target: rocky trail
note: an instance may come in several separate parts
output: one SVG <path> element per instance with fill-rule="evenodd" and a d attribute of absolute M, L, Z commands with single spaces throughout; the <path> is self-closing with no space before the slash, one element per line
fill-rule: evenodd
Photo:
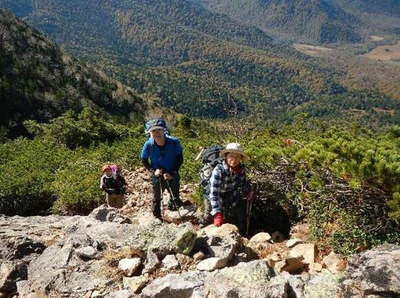
<path fill-rule="evenodd" d="M 289 240 L 277 231 L 270 234 L 265 232 L 257 233 L 249 239 L 241 236 L 235 226 L 228 224 L 217 227 L 212 225 L 202 228 L 196 223 L 200 213 L 190 202 L 190 195 L 194 186 L 186 185 L 181 188 L 182 198 L 186 203 L 179 212 L 164 210 L 164 222 L 151 216 L 151 183 L 145 169 L 139 169 L 134 172 L 124 172 L 131 191 L 127 198 L 127 204 L 119 210 L 102 205 L 87 216 L 56 216 L 8 217 L 0 216 L 0 297 L 22 297 L 32 298 L 53 297 L 118 298 L 139 297 L 182 298 L 276 297 L 400 297 L 400 246 L 381 246 L 346 259 L 334 253 L 320 252 L 314 243 L 310 241 L 307 223 L 299 224 L 291 228 Z"/>

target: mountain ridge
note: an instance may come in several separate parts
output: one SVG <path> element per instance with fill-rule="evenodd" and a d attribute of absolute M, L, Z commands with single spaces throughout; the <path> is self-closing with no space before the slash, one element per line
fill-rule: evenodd
<path fill-rule="evenodd" d="M 288 38 L 292 40 L 317 43 L 358 42 L 364 40 L 373 33 L 392 34 L 397 34 L 400 29 L 400 4 L 395 1 L 388 1 L 391 3 L 383 3 L 372 0 L 366 1 L 352 0 L 354 1 L 330 0 L 296 1 L 284 0 L 201 0 L 202 4 L 209 9 L 229 16 L 244 23 L 254 25 L 269 33 L 280 38 Z M 397 25 L 388 23 L 392 18 L 397 18 Z"/>
<path fill-rule="evenodd" d="M 46 33 L 57 41 L 64 40 L 63 47 L 133 88 L 144 98 L 151 98 L 165 107 L 190 116 L 213 118 L 224 118 L 235 115 L 248 116 L 264 121 L 274 119 L 289 120 L 304 112 L 317 117 L 341 117 L 343 109 L 365 109 L 368 115 L 375 107 L 390 109 L 397 106 L 396 102 L 372 90 L 349 91 L 339 80 L 345 75 L 344 71 L 335 69 L 315 58 L 311 58 L 296 51 L 287 43 L 278 43 L 260 30 L 252 26 L 243 26 L 221 14 L 213 14 L 201 6 L 185 0 L 170 0 L 166 2 L 151 0 L 88 2 L 83 5 L 77 1 L 65 3 L 59 0 L 36 0 L 40 8 L 23 17 L 31 24 L 40 28 L 58 28 L 63 31 L 50 30 Z M 103 26 L 113 28 L 103 34 L 97 31 L 96 23 L 104 13 L 114 17 L 110 20 L 105 17 Z M 224 27 L 216 26 L 213 19 L 202 17 L 211 15 Z"/>
<path fill-rule="evenodd" d="M 70 109 L 80 111 L 86 106 L 94 108 L 116 116 L 125 117 L 137 117 L 147 111 L 146 102 L 140 97 L 136 95 L 132 89 L 124 86 L 119 82 L 109 78 L 103 73 L 78 61 L 61 50 L 56 44 L 44 37 L 41 33 L 30 27 L 10 13 L 0 9 L 0 52 L 1 56 L 0 63 L 0 83 L 2 106 L 1 113 L 1 125 L 20 132 L 24 130 L 21 123 L 25 120 L 32 119 L 40 121 L 47 121 Z"/>

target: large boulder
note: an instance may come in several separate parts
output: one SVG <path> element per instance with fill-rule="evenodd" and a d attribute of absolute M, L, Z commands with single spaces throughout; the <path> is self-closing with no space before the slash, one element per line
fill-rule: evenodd
<path fill-rule="evenodd" d="M 236 226 L 229 224 L 224 224 L 223 226 L 217 227 L 213 225 L 209 225 L 198 232 L 199 239 L 201 239 L 203 247 L 199 249 L 205 250 L 206 254 L 212 259 L 206 259 L 199 263 L 197 268 L 200 270 L 204 270 L 211 271 L 217 269 L 223 268 L 231 261 L 233 257 L 238 251 L 241 245 L 241 237 L 238 230 Z"/>
<path fill-rule="evenodd" d="M 249 263 L 240 263 L 234 267 L 230 267 L 215 271 L 206 278 L 205 285 L 205 297 L 216 297 L 220 298 L 237 297 L 267 298 L 272 297 L 287 297 L 289 288 L 287 281 L 282 279 L 273 279 L 275 274 L 272 268 L 267 265 L 265 261 L 259 260 L 248 262 Z"/>
<path fill-rule="evenodd" d="M 354 256 L 349 261 L 348 266 L 341 286 L 345 297 L 357 297 L 371 295 L 375 295 L 378 297 L 400 297 L 400 247 L 393 245 L 382 245 L 382 246 L 364 252 Z"/>
<path fill-rule="evenodd" d="M 311 243 L 306 243 L 308 244 L 299 244 L 293 247 L 289 252 L 289 257 L 297 258 L 298 257 L 303 257 L 303 262 L 307 264 L 311 264 L 315 262 L 316 252 L 316 248 L 315 244 Z"/>
<path fill-rule="evenodd" d="M 130 224 L 121 224 L 113 222 L 106 221 L 102 222 L 91 217 L 74 216 L 65 221 L 66 225 L 64 230 L 67 237 L 71 237 L 74 235 L 85 235 L 96 242 L 104 244 L 107 248 L 120 248 L 124 247 L 126 242 L 136 237 L 141 230 L 140 227 Z"/>
<path fill-rule="evenodd" d="M 141 297 L 144 298 L 186 298 L 203 297 L 207 296 L 202 295 L 203 291 L 204 281 L 207 275 L 206 272 L 192 271 L 187 273 L 179 274 L 169 274 L 164 277 L 157 279 L 153 281 L 143 289 Z"/>
<path fill-rule="evenodd" d="M 62 230 L 64 226 L 65 217 L 57 216 L 51 215 L 53 216 L 36 216 L 26 217 L 14 216 L 12 217 L 0 216 L 0 259 L 5 260 L 23 260 L 27 262 L 37 257 L 46 247 L 64 234 Z"/>
<path fill-rule="evenodd" d="M 234 225 L 230 224 L 224 224 L 219 227 L 217 227 L 213 225 L 209 225 L 199 231 L 199 237 L 207 237 L 207 238 L 210 243 L 208 244 L 212 245 L 213 239 L 221 239 L 232 240 L 233 243 L 239 243 L 241 238 L 238 228 Z"/>
<path fill-rule="evenodd" d="M 47 248 L 39 258 L 31 262 L 28 268 L 28 283 L 25 287 L 25 293 L 37 292 L 41 292 L 47 295 L 62 295 L 70 297 L 83 297 L 86 293 L 97 290 L 106 289 L 110 284 L 113 279 L 102 274 L 106 265 L 106 260 L 99 260 L 91 261 L 87 263 L 80 259 L 74 252 L 74 246 L 70 243 L 62 244 L 60 243 Z"/>
<path fill-rule="evenodd" d="M 129 237 L 124 244 L 144 251 L 151 251 L 162 257 L 172 253 L 177 253 L 190 254 L 194 246 L 197 236 L 197 234 L 193 226 L 189 223 L 185 223 L 180 225 L 170 224 L 162 224 L 158 222 L 154 222 L 154 223 L 139 233 L 132 237 Z"/>
<path fill-rule="evenodd" d="M 334 274 L 326 270 L 322 272 L 311 276 L 311 277 L 304 287 L 304 293 L 305 297 L 310 298 L 333 298 L 340 297 L 339 294 L 340 290 L 339 286 L 341 275 Z"/>
<path fill-rule="evenodd" d="M 28 274 L 26 282 L 20 283 L 19 290 L 23 293 L 22 297 L 27 296 L 34 292 L 41 293 L 45 296 L 58 295 L 72 297 L 84 297 L 87 293 L 95 291 L 112 291 L 113 277 L 103 273 L 109 268 L 107 260 L 101 259 L 103 251 L 110 248 L 123 247 L 128 235 L 134 235 L 139 232 L 137 228 L 132 225 L 109 222 L 102 222 L 90 217 L 74 216 L 75 217 L 64 218 L 62 222 L 64 228 L 61 228 L 64 235 L 63 239 L 46 248 L 41 255 L 31 261 L 28 267 Z"/>
<path fill-rule="evenodd" d="M 117 208 L 109 207 L 106 205 L 101 205 L 93 210 L 88 216 L 95 219 L 103 222 L 107 221 L 108 222 L 113 222 L 122 224 L 125 223 L 131 223 L 130 219 L 122 215 L 118 209 Z"/>
<path fill-rule="evenodd" d="M 346 262 L 343 257 L 334 253 L 335 252 L 331 252 L 331 253 L 323 258 L 322 263 L 325 265 L 327 269 L 333 273 L 337 273 L 345 270 L 346 268 Z"/>

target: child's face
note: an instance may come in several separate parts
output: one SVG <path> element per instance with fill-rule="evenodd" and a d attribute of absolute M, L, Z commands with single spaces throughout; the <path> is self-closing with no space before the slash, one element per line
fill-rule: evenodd
<path fill-rule="evenodd" d="M 240 154 L 234 153 L 228 153 L 226 156 L 226 163 L 227 163 L 229 167 L 235 168 L 236 167 L 240 164 L 242 160 L 242 156 Z"/>
<path fill-rule="evenodd" d="M 112 170 L 106 170 L 105 172 L 106 176 L 110 177 L 111 175 L 112 177 Z"/>

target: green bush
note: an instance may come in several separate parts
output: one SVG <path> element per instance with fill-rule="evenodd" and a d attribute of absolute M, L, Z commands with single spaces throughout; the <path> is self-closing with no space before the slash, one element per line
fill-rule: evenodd
<path fill-rule="evenodd" d="M 19 139 L 5 144 L 0 144 L 0 213 L 12 215 L 17 214 L 24 215 L 35 214 L 40 211 L 49 209 L 56 199 L 49 187 L 54 179 L 54 174 L 58 167 L 69 160 L 71 156 L 70 152 L 62 147 L 58 147 L 39 139 L 32 140 L 23 139 Z"/>
<path fill-rule="evenodd" d="M 70 162 L 62 167 L 56 172 L 54 181 L 51 183 L 50 188 L 57 197 L 57 200 L 53 206 L 53 211 L 62 214 L 86 214 L 102 203 L 103 196 L 99 186 L 99 181 L 100 173 L 99 168 L 101 164 L 98 160 L 90 160 L 84 157 L 77 160 L 70 161 Z"/>
<path fill-rule="evenodd" d="M 32 120 L 25 121 L 24 124 L 28 131 L 34 135 L 41 136 L 58 144 L 62 144 L 72 149 L 79 147 L 87 147 L 92 144 L 98 144 L 106 141 L 111 142 L 122 137 L 126 137 L 130 135 L 135 135 L 135 131 L 126 126 L 113 123 L 109 116 L 106 115 L 90 108 L 84 108 L 82 112 L 78 114 L 72 111 L 68 111 L 61 116 L 52 120 L 47 124 L 39 124 Z"/>
<path fill-rule="evenodd" d="M 183 183 L 198 183 L 201 161 L 194 161 L 201 147 L 219 143 L 224 144 L 233 141 L 241 143 L 251 158 L 247 164 L 250 178 L 260 186 L 267 186 L 260 198 L 274 201 L 274 207 L 284 210 L 292 223 L 303 219 L 310 223 L 313 235 L 322 245 L 333 247 L 338 253 L 349 254 L 384 242 L 399 243 L 400 193 L 400 143 L 397 126 L 386 131 L 372 132 L 356 126 L 336 127 L 325 124 L 319 126 L 310 120 L 300 119 L 292 125 L 266 128 L 253 128 L 239 127 L 234 123 L 208 123 L 192 119 L 191 127 L 196 129 L 194 134 L 188 134 L 185 127 L 177 126 L 171 134 L 179 138 L 184 148 L 184 162 L 180 172 Z M 127 133 L 118 136 L 98 133 L 105 130 L 99 116 L 88 113 L 94 117 L 91 121 L 89 116 L 67 114 L 47 125 L 29 123 L 31 129 L 41 130 L 34 140 L 20 139 L 0 144 L 0 212 L 7 214 L 34 214 L 52 207 L 53 212 L 65 214 L 86 214 L 104 201 L 104 195 L 99 188 L 100 168 L 104 163 L 116 163 L 131 171 L 141 165 L 139 154 L 146 139 L 143 133 L 143 126 L 125 126 L 117 131 Z M 202 206 L 202 195 L 200 187 L 193 196 L 195 203 Z M 120 125 L 110 122 L 111 132 Z"/>
<path fill-rule="evenodd" d="M 104 202 L 104 194 L 99 188 L 100 177 L 102 174 L 100 168 L 107 163 L 116 163 L 127 169 L 132 169 L 139 166 L 139 152 L 144 138 L 127 138 L 119 142 L 115 142 L 111 144 L 104 143 L 92 148 L 86 149 L 75 150 L 74 158 L 59 168 L 55 175 L 55 178 L 50 186 L 51 190 L 57 198 L 52 210 L 57 213 L 68 214 L 86 214 L 99 205 Z"/>

